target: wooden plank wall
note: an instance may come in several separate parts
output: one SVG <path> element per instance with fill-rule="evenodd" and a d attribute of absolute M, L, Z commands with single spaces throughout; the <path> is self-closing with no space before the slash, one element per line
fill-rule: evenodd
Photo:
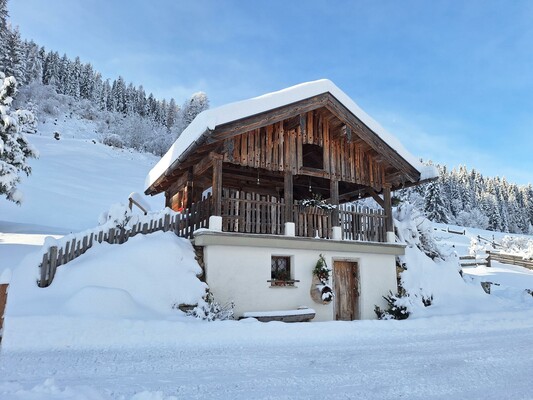
<path fill-rule="evenodd" d="M 252 130 L 241 135 L 226 139 L 224 145 L 224 161 L 253 168 L 261 168 L 274 171 L 283 171 L 290 170 L 294 175 L 306 173 L 299 170 L 303 164 L 303 153 L 302 148 L 304 144 L 315 144 L 324 148 L 324 171 L 327 178 L 335 177 L 341 181 L 356 183 L 380 189 L 385 180 L 385 170 L 384 165 L 376 160 L 365 150 L 364 143 L 360 141 L 351 141 L 350 137 L 354 136 L 353 132 L 330 132 L 330 121 L 325 119 L 315 111 L 310 111 L 302 116 L 300 124 L 294 128 L 285 131 L 283 122 L 276 123 L 262 128 Z"/>

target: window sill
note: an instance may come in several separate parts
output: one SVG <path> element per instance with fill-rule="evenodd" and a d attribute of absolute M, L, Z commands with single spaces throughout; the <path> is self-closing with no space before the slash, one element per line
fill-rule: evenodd
<path fill-rule="evenodd" d="M 300 282 L 299 280 L 267 280 L 270 284 L 271 289 L 272 288 L 288 288 L 286 287 L 292 288 L 296 288 L 295 283 Z"/>

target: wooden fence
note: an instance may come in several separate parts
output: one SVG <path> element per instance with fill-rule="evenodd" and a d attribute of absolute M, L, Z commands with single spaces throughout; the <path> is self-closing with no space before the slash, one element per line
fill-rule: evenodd
<path fill-rule="evenodd" d="M 498 252 L 490 251 L 486 251 L 486 255 L 485 258 L 478 258 L 475 256 L 463 256 L 459 257 L 461 266 L 464 267 L 468 267 L 484 265 L 491 268 L 491 261 L 496 261 L 501 263 L 515 265 L 527 268 L 533 270 L 533 260 L 527 260 L 520 256 L 516 256 L 508 254 Z"/>
<path fill-rule="evenodd" d="M 515 265 L 527 268 L 533 270 L 533 260 L 527 260 L 520 256 L 516 256 L 508 254 L 497 252 L 487 251 L 487 252 L 492 260 L 507 264 Z"/>
<path fill-rule="evenodd" d="M 342 229 L 342 239 L 347 240 L 386 242 L 386 216 L 383 210 L 376 210 L 366 207 L 362 207 L 351 204 L 339 205 L 339 211 L 340 225 Z"/>
<path fill-rule="evenodd" d="M 283 234 L 285 219 L 284 215 L 285 205 L 283 199 L 277 199 L 276 197 L 251 193 L 233 191 L 225 193 L 222 199 L 222 230 L 225 232 L 233 232 L 263 234 Z"/>
<path fill-rule="evenodd" d="M 112 228 L 106 231 L 100 231 L 91 233 L 81 238 L 74 238 L 70 241 L 66 242 L 63 246 L 51 246 L 43 256 L 42 262 L 40 266 L 40 279 L 38 283 L 39 287 L 46 287 L 50 285 L 53 280 L 58 267 L 69 262 L 83 254 L 96 242 L 100 243 L 105 242 L 112 244 L 122 244 L 138 234 L 147 234 L 159 231 L 174 231 L 179 237 L 191 238 L 194 231 L 198 229 L 208 227 L 208 220 L 212 210 L 212 199 L 210 196 L 199 202 L 195 203 L 189 208 L 179 213 L 172 215 L 167 214 L 159 219 L 152 219 L 147 222 L 140 222 L 131 227 L 126 228 L 120 227 Z"/>
<path fill-rule="evenodd" d="M 301 237 L 310 237 L 329 238 L 331 234 L 331 228 L 333 224 L 333 220 L 335 217 L 336 210 L 319 208 L 320 207 L 304 207 L 300 205 L 294 205 L 292 211 L 293 217 L 293 221 L 295 224 L 295 235 Z"/>
<path fill-rule="evenodd" d="M 461 268 L 462 267 L 475 267 L 485 265 L 483 266 L 491 267 L 491 258 L 489 254 L 485 257 L 478 258 L 475 256 L 466 255 L 468 256 L 459 256 Z"/>
<path fill-rule="evenodd" d="M 131 227 L 123 228 L 119 227 L 91 233 L 81 238 L 74 238 L 60 246 L 51 246 L 44 255 L 40 267 L 39 287 L 47 287 L 53 281 L 57 268 L 84 254 L 96 242 L 100 243 L 121 244 L 140 233 L 147 234 L 158 231 L 174 231 L 179 237 L 192 238 L 194 231 L 201 228 L 208 228 L 208 221 L 213 211 L 212 197 L 208 196 L 205 200 L 194 203 L 191 207 L 173 215 L 166 215 L 156 220 L 143 217 L 142 221 Z M 382 211 L 348 205 L 344 205 L 334 209 L 324 209 L 317 207 L 304 207 L 294 204 L 292 208 L 292 219 L 295 224 L 295 235 L 302 237 L 311 237 L 330 238 L 332 225 L 340 225 L 343 240 L 371 241 L 386 242 L 385 222 L 386 217 Z M 286 205 L 283 200 L 276 197 L 235 191 L 225 193 L 222 199 L 222 231 L 227 232 L 234 232 L 260 234 L 284 234 L 285 214 Z"/>

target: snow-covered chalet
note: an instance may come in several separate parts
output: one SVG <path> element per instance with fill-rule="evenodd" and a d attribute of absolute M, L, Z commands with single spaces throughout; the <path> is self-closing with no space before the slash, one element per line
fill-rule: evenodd
<path fill-rule="evenodd" d="M 198 115 L 147 176 L 145 194 L 154 195 L 164 192 L 167 206 L 187 214 L 195 225 L 188 235 L 196 247 L 203 250 L 204 276 L 215 298 L 221 302 L 234 302 L 237 317 L 252 312 L 269 312 L 310 307 L 316 312 L 316 320 L 347 320 L 375 318 L 374 306 L 383 304 L 382 296 L 397 289 L 395 257 L 404 253 L 404 245 L 395 242 L 391 203 L 391 190 L 419 184 L 434 177 L 434 170 L 423 166 L 390 134 L 356 105 L 350 98 L 328 79 L 302 84 L 258 97 L 208 110 Z M 321 254 L 331 272 L 328 282 L 318 279 L 313 273 Z M 357 206 L 357 199 L 373 197 L 382 209 L 374 210 Z M 323 296 L 326 285 L 332 289 L 334 297 Z"/>

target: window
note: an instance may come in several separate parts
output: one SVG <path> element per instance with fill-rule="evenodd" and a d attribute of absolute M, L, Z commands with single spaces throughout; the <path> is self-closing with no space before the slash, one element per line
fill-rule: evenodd
<path fill-rule="evenodd" d="M 272 286 L 294 286 L 294 283 L 299 281 L 291 279 L 291 257 L 287 256 L 271 256 L 271 280 L 269 280 Z"/>
<path fill-rule="evenodd" d="M 323 149 L 321 146 L 313 144 L 303 144 L 302 151 L 303 149 L 303 156 L 302 163 L 303 167 L 306 167 L 316 169 L 323 169 Z"/>

